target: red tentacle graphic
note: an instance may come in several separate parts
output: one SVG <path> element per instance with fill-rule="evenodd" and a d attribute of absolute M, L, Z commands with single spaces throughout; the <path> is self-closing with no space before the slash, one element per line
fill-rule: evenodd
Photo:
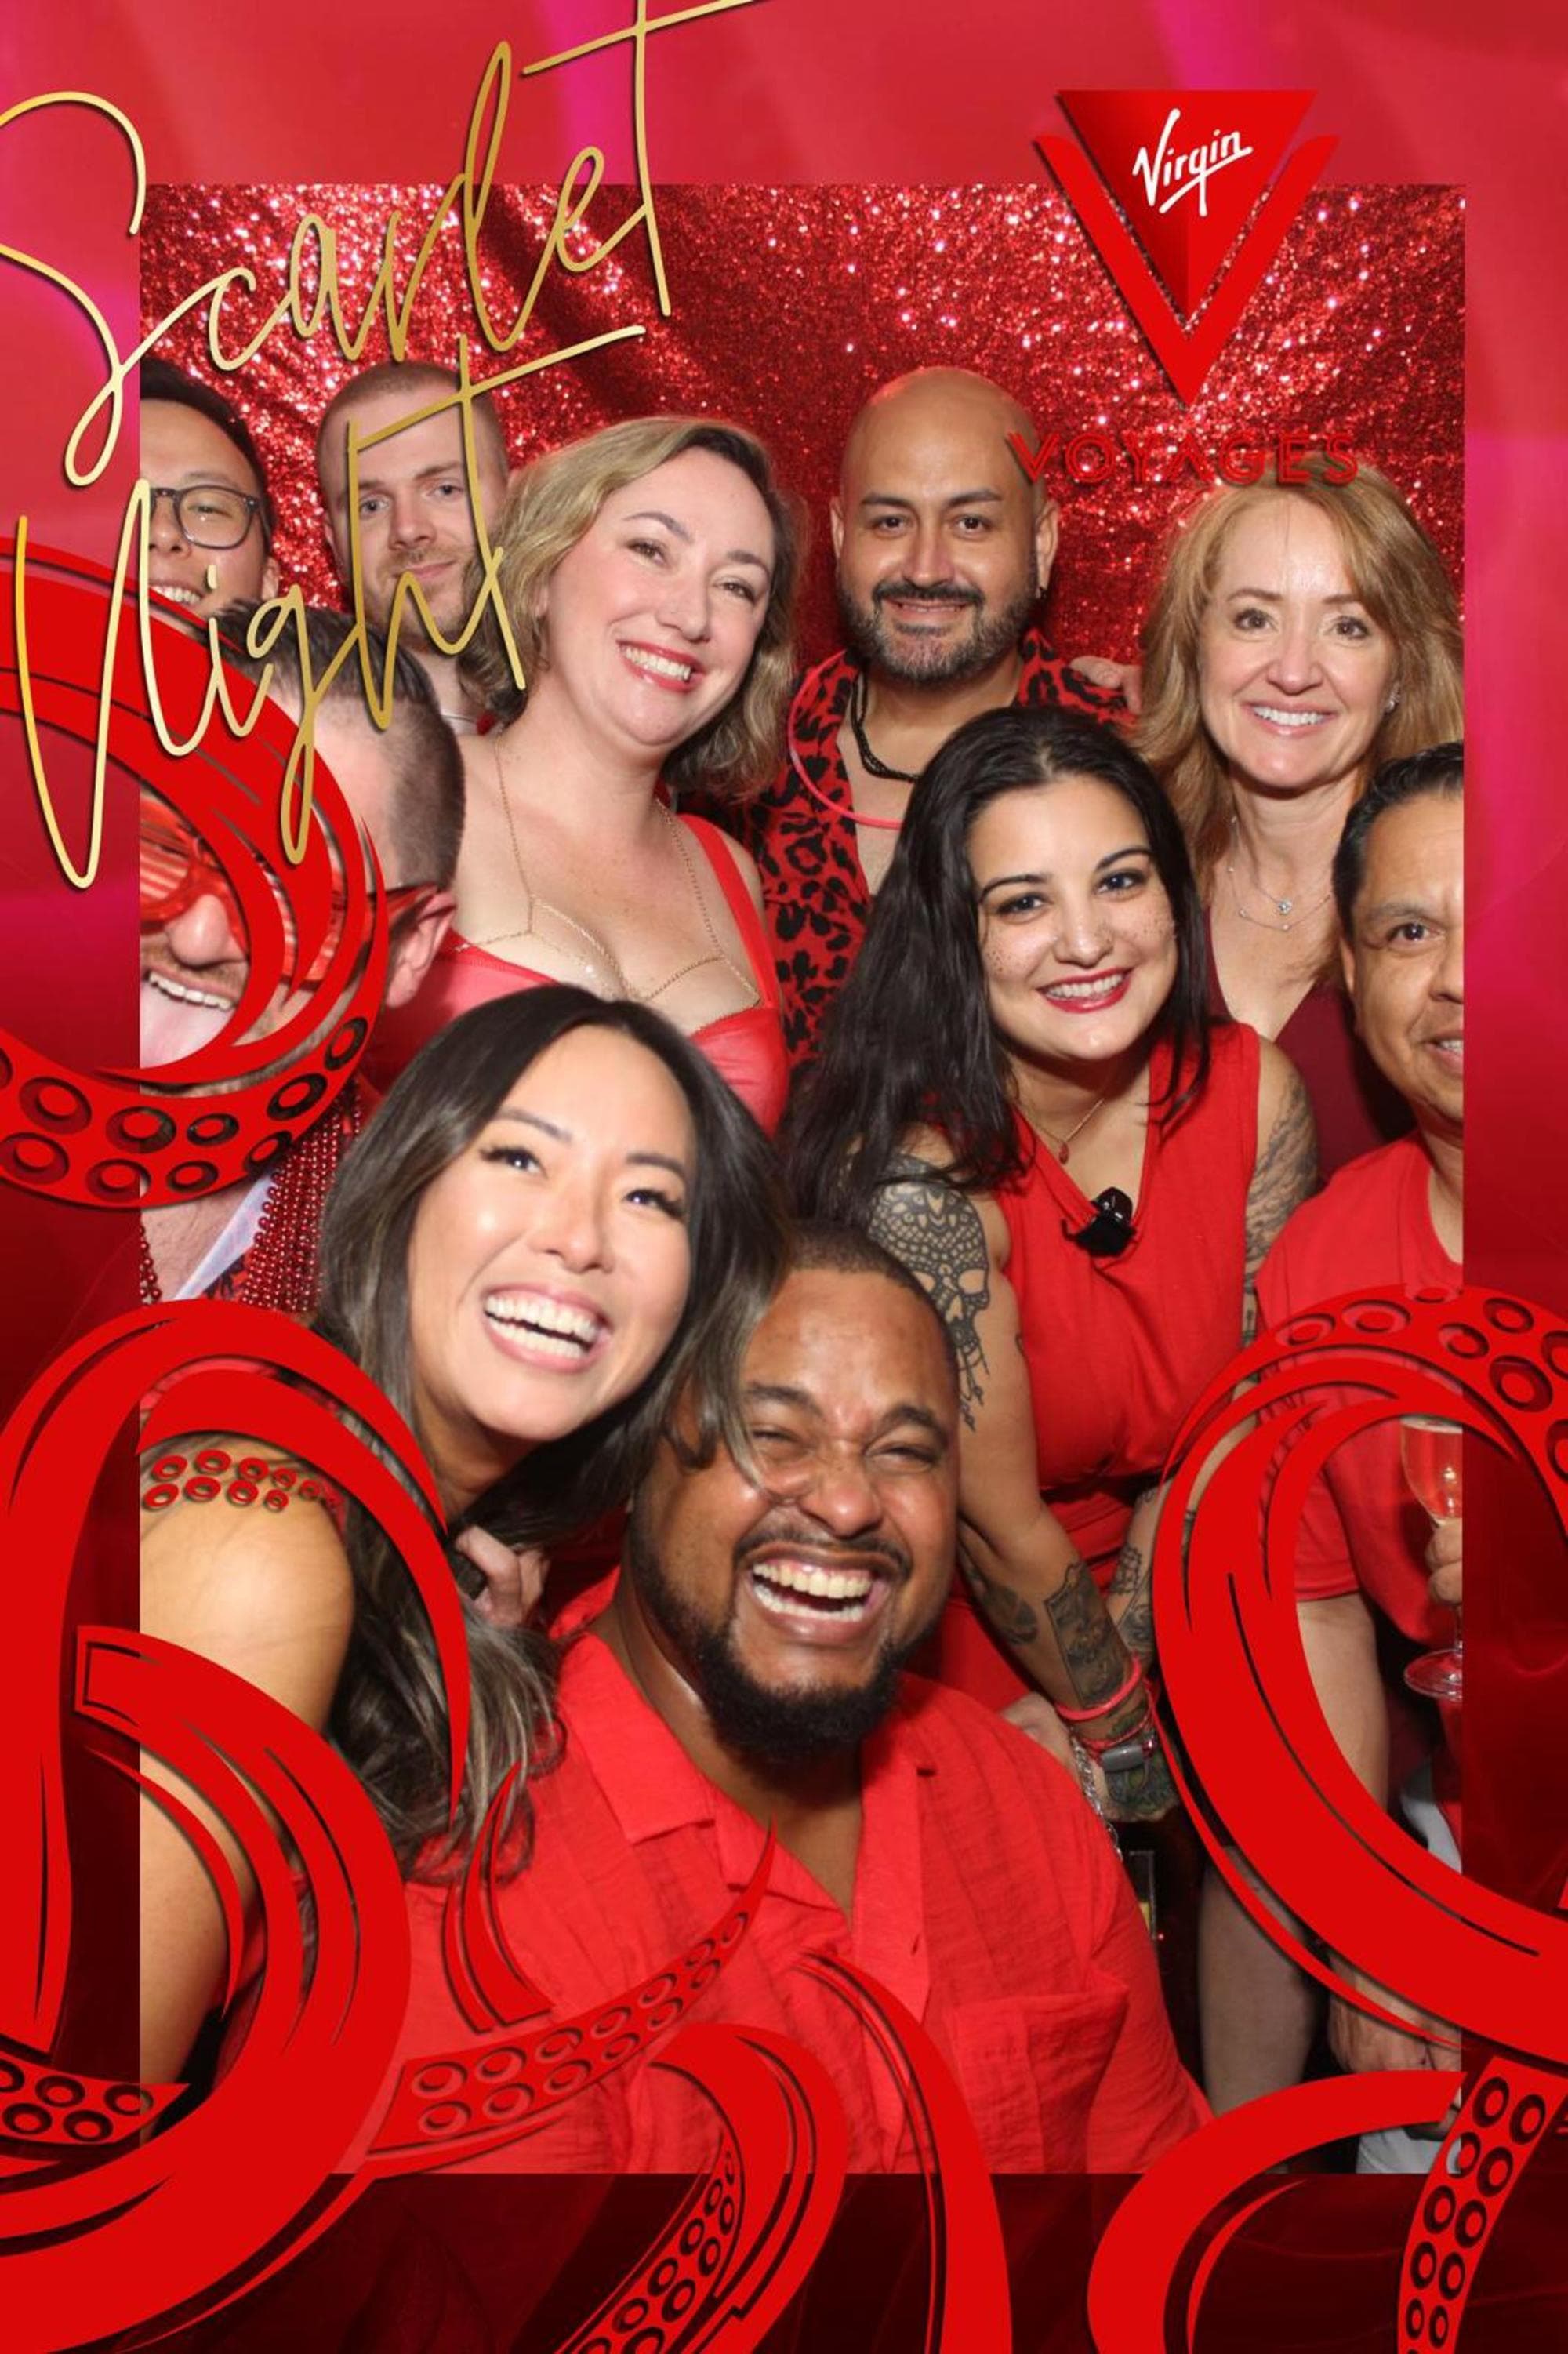
<path fill-rule="evenodd" d="M 1266 2169 L 1317 2144 L 1380 2126 L 1438 2122 L 1460 2081 L 1452 2072 L 1415 2071 L 1328 2079 L 1279 2092 L 1226 2113 L 1166 2154 L 1129 2191 L 1099 2242 L 1089 2285 L 1088 2316 L 1097 2354 L 1149 2354 L 1173 2342 L 1166 2323 L 1171 2281 L 1192 2237 L 1231 2193 Z M 1198 2300 L 1218 2257 L 1249 2215 L 1295 2186 L 1282 2178 L 1264 2187 L 1246 2207 L 1226 2218 L 1205 2250 L 1203 2265 L 1192 2288 L 1179 2344 L 1193 2345 Z"/>
<path fill-rule="evenodd" d="M 520 1768 L 514 1766 L 504 1777 L 491 1804 L 461 1882 L 449 1893 L 442 1922 L 443 1956 L 450 1984 L 466 2018 L 477 2032 L 497 2024 L 510 2027 L 549 2009 L 548 1999 L 525 1974 L 508 1947 L 496 1901 L 497 1847 L 499 1825 L 514 1792 Z"/>
<path fill-rule="evenodd" d="M 434 1488 L 410 1433 L 368 1379 L 328 1345 L 269 1310 L 197 1301 L 143 1309 L 105 1325 L 55 1361 L 32 1385 L 0 1434 L 0 1522 L 10 1571 L 7 1617 L 13 1683 L 9 1707 L 0 1716 L 0 1786 L 33 1796 L 15 1816 L 13 1900 L 7 1935 L 0 1943 L 0 2030 L 33 2052 L 48 2054 L 58 2027 L 72 1923 L 71 1873 L 64 1825 L 58 1679 L 69 1585 L 92 1488 L 83 1467 L 98 1463 L 148 1392 L 167 1382 L 147 1416 L 144 1437 L 154 1449 L 191 1427 L 227 1427 L 281 1439 L 376 1514 L 411 1573 L 431 1621 L 451 1702 L 451 1787 L 455 1797 L 467 1737 L 467 1660 L 461 1606 L 431 1520 L 390 1469 L 313 1397 L 273 1380 L 268 1367 L 296 1373 L 338 1399 L 410 1467 L 434 1510 Z M 214 1369 L 201 1362 L 210 1355 L 252 1361 L 257 1370 Z"/>
<path fill-rule="evenodd" d="M 365 2166 L 372 2170 L 402 2173 L 447 2165 L 496 2148 L 533 2132 L 558 2106 L 634 2059 L 675 2024 L 725 1967 L 756 1914 L 771 1865 L 773 1840 L 770 1834 L 750 1883 L 709 1934 L 651 1978 L 591 2011 L 543 2026 L 525 2035 L 499 2034 L 406 2064 Z"/>
<path fill-rule="evenodd" d="M 358 2189 L 350 2182 L 323 2203 L 320 2193 L 381 2084 L 403 2015 L 408 1984 L 407 1914 L 398 1873 L 380 1825 L 357 1782 L 323 1740 L 271 1700 L 210 1662 L 133 1635 L 95 1628 L 81 1638 L 78 1707 L 94 1723 L 132 1734 L 183 1775 L 231 1828 L 255 1876 L 270 1962 L 238 2060 L 209 2097 L 150 2142 L 123 2148 L 89 2170 L 6 2185 L 0 2194 L 0 2245 L 5 2253 L 8 2347 L 40 2354 L 142 2324 L 153 2310 L 216 2308 L 298 2251 Z M 313 1961 L 306 1952 L 293 1872 L 268 1808 L 297 1858 L 317 1925 Z M 232 2197 L 233 2157 L 246 2152 L 247 2197 Z M 222 1725 L 222 1752 L 207 1727 Z"/>
<path fill-rule="evenodd" d="M 942 2055 L 919 2023 L 880 1982 L 834 1956 L 818 1955 L 800 1965 L 842 1993 L 858 2012 L 903 2091 L 925 2179 L 931 2254 L 930 2290 L 925 2343 L 928 2354 L 1005 2354 L 1012 2340 L 1008 2268 L 992 2185 L 974 2121 Z"/>
<path fill-rule="evenodd" d="M 688 2026 L 652 2064 L 686 2073 L 719 2109 L 723 2130 L 713 2167 L 692 2189 L 660 2239 L 556 2354 L 696 2354 L 711 2347 L 727 2354 L 752 2354 L 803 2282 L 823 2243 L 842 2191 L 849 2150 L 841 2100 L 823 2064 L 786 2038 L 729 2026 Z"/>
<path fill-rule="evenodd" d="M 25 2148 L 30 2153 L 63 2150 L 79 2155 L 90 2149 L 106 2148 L 138 2135 L 164 2113 L 183 2090 L 179 2085 L 151 2086 L 62 2071 L 0 2041 L 0 2138 L 15 2149 Z"/>
<path fill-rule="evenodd" d="M 1412 1295 L 1392 1288 L 1356 1294 L 1303 1313 L 1241 1355 L 1197 1405 L 1185 1430 L 1154 1562 L 1157 1624 L 1167 1692 L 1186 1740 L 1192 1780 L 1272 1889 L 1340 1954 L 1382 1984 L 1474 2036 L 1568 2069 L 1568 1922 L 1498 1895 L 1428 1857 L 1361 1788 L 1327 1730 L 1304 1660 L 1297 1620 L 1293 1569 L 1300 1518 L 1309 1484 L 1337 1443 L 1374 1422 L 1412 1413 L 1437 1414 L 1526 1458 L 1568 1527 L 1568 1331 L 1540 1308 L 1478 1289 Z M 1461 2080 L 1453 2071 L 1417 2070 L 1299 2088 L 1225 2116 L 1148 2175 L 1121 2211 L 1097 2255 L 1090 2300 L 1100 2354 L 1147 2354 L 1181 2247 L 1216 2200 L 1308 2140 L 1441 2117 Z M 1449 2338 L 1475 2267 L 1434 2233 L 1488 2233 L 1563 2080 L 1509 2061 L 1492 2068 L 1488 2129 L 1512 2135 L 1515 2116 L 1536 2122 L 1493 2167 L 1495 2197 L 1448 2205 L 1438 2176 L 1407 2254 L 1406 2313 L 1448 2305 L 1434 2344 Z M 1199 1813 L 1194 1819 L 1232 1890 L 1266 1933 L 1344 1998 L 1378 2009 L 1283 1930 Z M 1235 2222 L 1233 2218 L 1201 2269 L 1183 2341 L 1191 2345 L 1198 2296 Z M 1182 1560 L 1181 1518 L 1203 1473 L 1210 1475 Z M 1259 1409 L 1281 1408 L 1215 1463 L 1216 1453 Z M 1476 2135 L 1474 2095 L 1450 2145 Z"/>
<path fill-rule="evenodd" d="M 5 1527 L 13 1699 L 0 1723 L 0 1776 L 37 1797 L 19 1825 L 8 1935 L 0 1944 L 0 2020 L 13 2040 L 11 2140 L 31 2146 L 0 2175 L 0 2243 L 7 2253 L 7 2345 L 44 2349 L 142 2325 L 175 2304 L 210 2309 L 305 2243 L 355 2191 L 324 2188 L 386 2076 L 407 1996 L 407 1914 L 395 1861 L 367 1798 L 324 1742 L 260 1693 L 199 1658 L 123 1631 L 89 1628 L 79 1640 L 76 1710 L 93 1750 L 123 1773 L 127 1741 L 164 1757 L 231 1829 L 255 1875 L 269 1956 L 254 2014 L 234 2065 L 211 2096 L 144 2145 L 128 2137 L 169 2110 L 178 2087 L 93 2086 L 51 2061 L 72 1924 L 70 1859 L 63 1825 L 59 1666 L 67 1595 L 98 1463 L 155 1388 L 144 1431 L 154 1449 L 185 1429 L 248 1431 L 315 1464 L 378 1518 L 408 1569 L 429 1616 L 452 1699 L 450 1777 L 455 1797 L 467 1737 L 467 1663 L 461 1607 L 434 1524 L 435 1489 L 409 1433 L 369 1380 L 323 1342 L 267 1310 L 201 1302 L 142 1310 L 105 1326 L 46 1368 L 0 1433 L 0 1520 Z M 241 1909 L 224 1851 L 178 1797 L 160 1787 L 150 1794 L 194 1837 L 225 1908 L 232 1982 Z M 275 1368 L 313 1382 L 404 1459 L 415 1493 L 313 1396 L 274 1377 Z M 297 1854 L 315 1918 L 314 1953 L 306 1956 L 295 1886 L 272 1816 Z M 245 2150 L 252 2195 L 229 2195 L 235 2150 Z M 31 2154 L 43 2143 L 59 2154 L 47 2172 Z"/>
<path fill-rule="evenodd" d="M 1550 2128 L 1568 2109 L 1568 2077 L 1507 2060 L 1493 2060 L 1474 2082 L 1437 2156 L 1407 2242 L 1402 2270 L 1399 2308 L 1399 2354 L 1420 2354 L 1456 2341 L 1479 2261 L 1508 2198 Z"/>
<path fill-rule="evenodd" d="M 108 682 L 108 775 L 143 782 L 194 828 L 222 868 L 246 929 L 249 969 L 241 996 L 221 1034 L 199 1053 L 154 1071 L 75 1070 L 0 1029 L 0 1177 L 16 1186 L 87 1206 L 154 1205 L 190 1199 L 257 1175 L 326 1109 L 352 1076 L 382 1000 L 388 949 L 387 912 L 371 847 L 323 760 L 313 763 L 315 811 L 298 864 L 290 859 L 284 833 L 283 783 L 296 723 L 264 699 L 253 731 L 239 738 L 215 712 L 196 748 L 176 757 L 164 748 L 154 726 L 132 599 L 111 606 L 111 574 L 87 559 L 37 546 L 27 552 L 25 583 L 30 702 L 39 725 L 91 744 L 99 734 L 106 633 L 116 609 L 119 630 Z M 164 705 L 195 719 L 212 671 L 207 645 L 163 624 L 154 627 L 157 691 Z M 12 595 L 0 596 L 0 716 L 19 713 L 23 695 Z M 269 1035 L 240 1044 L 284 980 L 307 971 L 322 951 L 321 978 Z M 258 695 L 254 683 L 236 675 L 228 684 L 241 716 Z M 15 562 L 15 542 L 0 539 L 0 573 Z M 340 925 L 331 912 L 336 891 L 344 894 Z M 286 953 L 285 909 L 297 944 Z"/>
<path fill-rule="evenodd" d="M 120 1774 L 164 1813 L 194 1849 L 209 1882 L 222 1915 L 227 1956 L 224 1982 L 211 2008 L 226 2012 L 239 1992 L 242 1982 L 246 1938 L 243 1902 L 238 1885 L 223 1846 L 202 1816 L 185 1802 L 177 1793 L 155 1782 L 108 1742 L 86 1734 L 81 1745 L 111 1771 Z"/>

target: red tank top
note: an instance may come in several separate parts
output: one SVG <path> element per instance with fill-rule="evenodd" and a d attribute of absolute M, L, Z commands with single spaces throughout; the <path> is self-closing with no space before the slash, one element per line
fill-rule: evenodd
<path fill-rule="evenodd" d="M 696 840 L 724 895 L 762 1002 L 712 1022 L 692 1034 L 694 1043 L 770 1135 L 782 1117 L 790 1072 L 784 1044 L 776 971 L 760 917 L 718 829 L 701 819 L 683 815 L 677 822 Z M 532 987 L 552 985 L 556 979 L 498 957 L 450 931 L 419 992 L 410 1004 L 383 1015 L 365 1059 L 376 1087 L 383 1091 L 427 1041 L 461 1013 L 478 1004 Z"/>
<path fill-rule="evenodd" d="M 1211 1072 L 1201 1097 L 1171 1124 L 1150 1123 L 1130 1244 L 1118 1257 L 1094 1258 L 1067 1237 L 1090 1221 L 1094 1208 L 1054 1154 L 1020 1124 L 1033 1157 L 1023 1177 L 995 1196 L 1011 1236 L 1006 1275 L 1018 1299 L 1022 1351 L 1030 1373 L 1041 1492 L 1103 1585 L 1109 1580 L 1137 1495 L 1158 1480 L 1166 1454 L 1191 1404 L 1241 1345 L 1245 1205 L 1257 1150 L 1258 1036 L 1248 1025 L 1224 1022 L 1213 1030 Z M 967 1593 L 957 1585 L 923 1670 L 1000 1706 L 1030 1689 L 978 1619 Z M 1150 1065 L 1154 1097 L 1169 1085 L 1171 1050 L 1160 1046 Z"/>

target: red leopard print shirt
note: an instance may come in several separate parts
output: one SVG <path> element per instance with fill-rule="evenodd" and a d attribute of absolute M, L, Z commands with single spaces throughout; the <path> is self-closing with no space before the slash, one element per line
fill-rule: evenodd
<path fill-rule="evenodd" d="M 740 809 L 726 808 L 720 820 L 749 849 L 761 873 L 768 927 L 780 983 L 787 1046 L 795 1066 L 816 1054 L 822 1022 L 857 953 L 874 905 L 859 861 L 849 783 L 837 745 L 858 666 L 842 651 L 806 673 L 793 700 L 788 727 L 786 765 L 769 790 Z M 1055 705 L 1101 718 L 1118 716 L 1126 708 L 1118 693 L 1097 687 L 1068 667 L 1033 628 L 1021 641 L 1022 666 L 1016 701 Z"/>

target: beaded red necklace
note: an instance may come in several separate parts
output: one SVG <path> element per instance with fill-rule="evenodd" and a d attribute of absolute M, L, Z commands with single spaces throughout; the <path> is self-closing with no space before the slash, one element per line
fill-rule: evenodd
<path fill-rule="evenodd" d="M 206 1296 L 277 1309 L 296 1316 L 309 1315 L 315 1306 L 320 1233 L 326 1195 L 344 1151 L 364 1125 L 364 1110 L 358 1088 L 351 1085 L 339 1103 L 279 1159 L 251 1246 L 217 1280 Z M 163 1299 L 143 1223 L 138 1221 L 141 1299 L 154 1305 Z"/>

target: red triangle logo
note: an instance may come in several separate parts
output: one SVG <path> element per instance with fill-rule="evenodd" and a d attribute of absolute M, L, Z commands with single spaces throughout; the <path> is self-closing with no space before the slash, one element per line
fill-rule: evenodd
<path fill-rule="evenodd" d="M 1207 293 L 1312 101 L 1313 91 L 1133 90 L 1061 92 L 1058 101 L 1178 312 L 1189 320 Z"/>
<path fill-rule="evenodd" d="M 1292 154 L 1259 202 L 1258 193 L 1315 92 L 1061 92 L 1062 107 L 1087 125 L 1101 178 L 1089 162 L 1087 147 L 1044 132 L 1035 142 L 1181 401 L 1192 403 L 1337 144 L 1334 135 L 1314 138 Z M 1191 144 L 1179 143 L 1185 125 L 1217 125 Z M 1170 290 L 1173 286 L 1183 310 L 1199 313 L 1187 326 Z M 1107 188 L 1115 188 L 1125 209 L 1118 210 Z M 1236 253 L 1228 270 L 1221 268 L 1233 245 Z M 1160 279 L 1150 265 L 1159 249 Z"/>

